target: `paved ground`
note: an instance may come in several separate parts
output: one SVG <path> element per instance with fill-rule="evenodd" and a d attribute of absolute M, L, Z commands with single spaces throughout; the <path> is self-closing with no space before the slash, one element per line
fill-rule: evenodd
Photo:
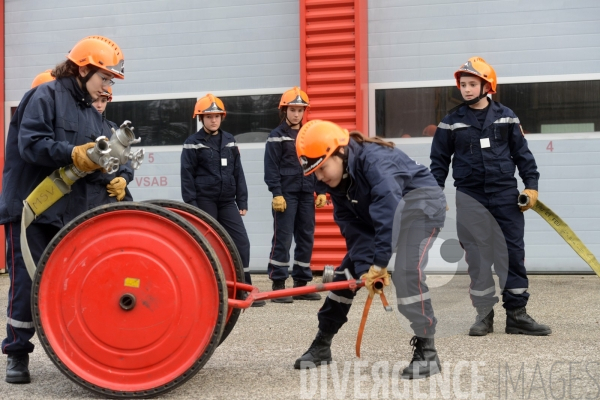
<path fill-rule="evenodd" d="M 332 347 L 335 364 L 312 373 L 293 370 L 293 363 L 308 347 L 316 332 L 316 314 L 322 302 L 296 302 L 290 305 L 268 303 L 266 307 L 248 309 L 240 318 L 233 332 L 215 352 L 202 370 L 184 385 L 160 397 L 166 399 L 348 399 L 359 398 L 460 399 L 600 399 L 600 280 L 595 276 L 531 276 L 531 299 L 528 310 L 538 321 L 551 325 L 554 333 L 547 337 L 529 337 L 504 334 L 504 310 L 497 304 L 495 333 L 482 338 L 473 338 L 465 335 L 475 316 L 467 295 L 468 282 L 465 277 L 456 277 L 449 282 L 447 277 L 431 277 L 430 281 L 436 312 L 439 320 L 440 336 L 436 343 L 444 369 L 442 374 L 430 379 L 412 382 L 398 379 L 400 369 L 406 366 L 412 355 L 409 343 L 411 336 L 393 313 L 386 313 L 376 298 L 366 327 L 361 360 L 355 357 L 355 339 L 365 299 L 365 290 L 357 296 L 347 324 L 335 338 Z M 87 399 L 95 397 L 62 375 L 38 345 L 31 359 L 32 383 L 28 385 L 10 385 L 0 381 L 0 399 Z M 0 307 L 5 307 L 8 278 L 4 274 L 0 278 Z M 270 285 L 265 275 L 255 275 L 255 284 L 265 291 Z"/>

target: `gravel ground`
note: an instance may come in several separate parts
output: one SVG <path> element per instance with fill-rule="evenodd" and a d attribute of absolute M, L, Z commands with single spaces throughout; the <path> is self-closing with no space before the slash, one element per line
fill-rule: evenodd
<path fill-rule="evenodd" d="M 428 278 L 438 321 L 436 344 L 443 367 L 442 375 L 418 381 L 399 380 L 399 371 L 407 365 L 412 354 L 406 322 L 394 313 L 385 312 L 376 298 L 373 303 L 363 338 L 361 359 L 355 356 L 356 336 L 366 296 L 364 290 L 360 291 L 349 314 L 349 321 L 335 337 L 332 346 L 334 364 L 311 371 L 293 370 L 293 361 L 308 348 L 317 330 L 316 314 L 323 301 L 296 301 L 292 304 L 267 303 L 265 307 L 248 309 L 240 317 L 231 334 L 214 353 L 202 370 L 185 384 L 159 397 L 166 399 L 342 399 L 364 398 L 453 399 L 600 399 L 600 282 L 596 276 L 535 276 L 530 276 L 530 300 L 528 311 L 537 321 L 551 326 L 553 333 L 545 338 L 504 334 L 505 315 L 500 305 L 496 305 L 495 332 L 485 337 L 468 337 L 467 332 L 476 315 L 468 300 L 468 277 L 432 276 Z M 51 361 L 34 337 L 36 348 L 31 358 L 32 383 L 28 385 L 11 385 L 0 381 L 0 399 L 90 399 L 96 396 L 66 378 Z M 0 303 L 5 306 L 9 279 L 4 274 L 0 278 Z M 254 284 L 262 290 L 268 290 L 271 284 L 266 275 L 254 275 Z"/>

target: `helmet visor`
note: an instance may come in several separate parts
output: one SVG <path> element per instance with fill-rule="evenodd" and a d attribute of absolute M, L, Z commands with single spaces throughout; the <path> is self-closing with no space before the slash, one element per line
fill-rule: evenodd
<path fill-rule="evenodd" d="M 326 154 L 315 158 L 311 158 L 303 155 L 299 157 L 299 159 L 305 176 L 312 174 L 314 171 L 320 167 L 327 157 Z"/>

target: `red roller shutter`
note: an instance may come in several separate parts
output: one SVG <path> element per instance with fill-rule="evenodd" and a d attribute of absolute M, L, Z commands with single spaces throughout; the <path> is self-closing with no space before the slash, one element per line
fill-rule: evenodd
<path fill-rule="evenodd" d="M 309 95 L 311 106 L 306 119 L 323 119 L 335 122 L 347 129 L 367 133 L 368 119 L 367 101 L 368 97 L 368 73 L 367 0 L 300 0 L 300 36 L 301 86 Z M 316 217 L 315 244 L 311 264 L 312 270 L 322 270 L 325 264 L 339 265 L 346 252 L 345 242 L 337 226 L 333 220 L 333 206 L 328 206 L 317 210 Z"/>

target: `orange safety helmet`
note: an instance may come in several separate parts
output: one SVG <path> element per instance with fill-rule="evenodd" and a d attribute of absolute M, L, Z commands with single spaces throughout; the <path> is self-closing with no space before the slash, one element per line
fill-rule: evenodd
<path fill-rule="evenodd" d="M 118 45 L 109 39 L 101 36 L 89 36 L 79 41 L 67 55 L 67 58 L 79 66 L 92 65 L 97 67 L 112 74 L 119 79 L 124 79 L 124 57 L 122 52 Z"/>
<path fill-rule="evenodd" d="M 280 109 L 286 106 L 299 106 L 306 107 L 307 110 L 310 106 L 308 95 L 298 87 L 293 88 L 283 93 L 278 108 Z"/>
<path fill-rule="evenodd" d="M 106 91 L 103 91 L 102 95 L 101 96 L 109 98 L 106 100 L 109 102 L 113 101 L 112 100 L 112 87 L 108 86 Z"/>
<path fill-rule="evenodd" d="M 224 104 L 221 99 L 209 93 L 205 96 L 201 98 L 196 102 L 194 110 L 193 118 L 199 115 L 212 114 L 223 114 L 222 120 L 225 120 L 226 112 Z"/>
<path fill-rule="evenodd" d="M 468 73 L 478 77 L 489 83 L 491 87 L 490 91 L 488 93 L 492 94 L 496 93 L 497 79 L 495 70 L 481 57 L 471 57 L 468 61 L 459 68 L 454 74 L 456 81 L 457 86 L 460 90 L 460 78 L 462 73 Z"/>
<path fill-rule="evenodd" d="M 349 131 L 332 122 L 321 120 L 311 120 L 300 129 L 296 139 L 296 147 L 297 155 L 306 176 L 312 174 L 316 169 L 336 152 L 339 147 L 348 145 L 349 141 Z"/>
<path fill-rule="evenodd" d="M 56 78 L 51 75 L 51 69 L 49 69 L 37 75 L 34 79 L 31 85 L 31 88 L 35 88 L 41 84 L 55 80 L 55 79 Z"/>

